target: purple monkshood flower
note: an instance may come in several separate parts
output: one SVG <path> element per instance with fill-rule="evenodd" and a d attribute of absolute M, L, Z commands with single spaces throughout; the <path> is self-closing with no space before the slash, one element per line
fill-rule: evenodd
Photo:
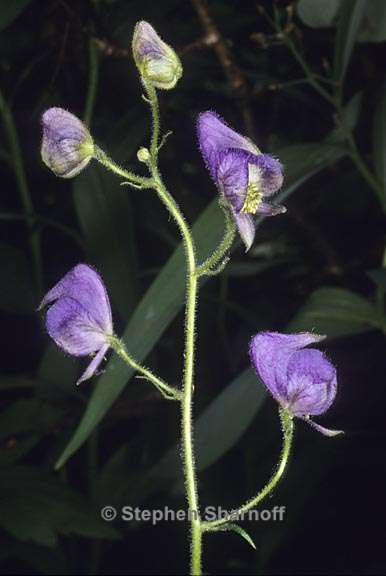
<path fill-rule="evenodd" d="M 204 160 L 210 173 L 231 211 L 240 235 L 248 251 L 253 242 L 255 234 L 255 226 L 254 217 L 257 213 L 270 216 L 286 212 L 285 206 L 271 204 L 265 200 L 279 190 L 283 182 L 283 167 L 278 160 L 267 154 L 262 154 L 252 141 L 233 130 L 215 113 L 207 110 L 199 115 L 197 124 L 199 145 Z"/>
<path fill-rule="evenodd" d="M 156 88 L 168 90 L 174 88 L 182 73 L 182 66 L 180 60 L 174 50 L 163 41 L 151 25 L 145 21 L 141 21 L 136 24 L 133 36 L 132 44 L 133 56 L 137 67 L 143 79 L 153 84 Z"/>
<path fill-rule="evenodd" d="M 85 264 L 79 264 L 67 273 L 46 295 L 39 306 L 39 310 L 48 305 L 45 321 L 47 332 L 57 345 L 69 354 L 76 356 L 82 356 L 95 355 L 86 370 L 77 382 L 78 385 L 83 381 L 89 379 L 97 370 L 109 347 L 109 339 L 113 334 L 111 309 L 108 296 L 102 280 L 93 268 Z"/>
<path fill-rule="evenodd" d="M 251 362 L 258 375 L 270 392 L 280 405 L 292 415 L 303 419 L 320 432 L 328 436 L 334 436 L 343 432 L 339 430 L 331 430 L 323 427 L 310 420 L 310 416 L 320 415 L 327 411 L 335 399 L 337 388 L 336 369 L 321 351 L 311 348 L 304 348 L 310 344 L 320 342 L 325 337 L 309 333 L 301 333 L 288 335 L 274 332 L 260 332 L 251 339 L 249 350 Z"/>
<path fill-rule="evenodd" d="M 42 118 L 43 136 L 41 150 L 41 155 L 44 163 L 58 176 L 65 178 L 70 178 L 77 175 L 89 162 L 93 156 L 95 151 L 94 144 L 92 137 L 86 126 L 74 115 L 66 110 L 56 107 L 52 107 L 44 112 Z"/>

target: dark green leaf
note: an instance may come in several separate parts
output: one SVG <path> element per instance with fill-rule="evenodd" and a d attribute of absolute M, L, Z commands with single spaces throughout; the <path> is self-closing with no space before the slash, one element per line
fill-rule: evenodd
<path fill-rule="evenodd" d="M 3 0 L 0 5 L 0 31 L 4 30 L 8 26 L 18 17 L 31 1 L 32 0 Z"/>
<path fill-rule="evenodd" d="M 6 467 L 16 463 L 23 458 L 37 445 L 41 438 L 41 436 L 37 435 L 30 435 L 25 438 L 16 440 L 13 438 L 8 442 L 4 443 L 0 448 L 0 468 Z"/>
<path fill-rule="evenodd" d="M 358 38 L 359 41 L 364 42 L 384 42 L 386 39 L 386 2 L 383 0 L 372 0 L 367 2 L 365 16 L 363 20 Z"/>
<path fill-rule="evenodd" d="M 58 534 L 76 534 L 83 537 L 114 539 L 119 537 L 114 528 L 101 519 L 99 510 L 95 509 L 86 501 L 84 497 L 72 491 L 53 477 L 32 468 L 20 466 L 2 470 L 0 477 L 0 526 L 18 540 L 34 542 L 41 545 L 50 546 L 56 546 Z"/>
<path fill-rule="evenodd" d="M 382 320 L 373 304 L 360 295 L 341 288 L 325 287 L 316 290 L 303 305 L 289 325 L 289 331 L 311 331 L 331 337 L 336 337 L 364 332 L 376 328 L 380 328 Z"/>
<path fill-rule="evenodd" d="M 74 201 L 82 231 L 86 240 L 89 256 L 101 273 L 108 287 L 112 302 L 119 311 L 123 319 L 127 318 L 135 303 L 137 296 L 135 255 L 133 251 L 133 222 L 128 191 L 119 185 L 119 180 L 98 166 L 94 166 L 92 170 L 87 170 L 77 177 L 74 183 Z"/>
<path fill-rule="evenodd" d="M 198 470 L 203 470 L 221 458 L 230 448 L 234 446 L 252 421 L 266 397 L 266 392 L 253 371 L 249 368 L 241 374 L 214 399 L 198 418 L 195 425 L 195 448 Z M 175 446 L 165 455 L 152 471 L 153 475 L 163 478 L 175 478 L 181 476 L 180 467 L 180 451 L 179 446 Z"/>
<path fill-rule="evenodd" d="M 384 194 L 386 197 L 386 83 L 385 83 L 380 93 L 374 116 L 373 133 L 373 155 L 375 162 L 376 175 L 383 186 Z"/>
<path fill-rule="evenodd" d="M 332 26 L 337 15 L 342 0 L 325 0 L 321 1 L 309 0 L 299 0 L 297 7 L 297 12 L 299 17 L 303 22 L 305 24 L 313 28 L 319 28 Z"/>
<path fill-rule="evenodd" d="M 11 405 L 0 413 L 0 441 L 10 436 L 35 432 L 43 435 L 48 432 L 55 426 L 62 415 L 62 410 L 46 403 L 41 402 L 34 398 L 29 399 L 22 399 L 12 403 Z"/>
<path fill-rule="evenodd" d="M 373 281 L 376 285 L 384 291 L 386 291 L 386 269 L 384 268 L 380 268 L 378 269 L 372 270 L 367 273 L 368 275 Z"/>
<path fill-rule="evenodd" d="M 39 365 L 38 374 L 38 394 L 45 399 L 54 400 L 64 395 L 74 395 L 80 397 L 80 392 L 74 385 L 79 374 L 79 364 L 78 360 L 65 354 L 62 350 L 51 342 L 47 347 Z"/>
<path fill-rule="evenodd" d="M 339 19 L 335 44 L 334 67 L 334 76 L 337 81 L 343 82 L 356 40 L 359 28 L 363 18 L 366 5 L 366 0 L 343 0 L 339 12 Z"/>
<path fill-rule="evenodd" d="M 363 92 L 361 91 L 355 94 L 342 110 L 342 116 L 339 121 L 340 122 L 336 129 L 333 130 L 328 139 L 332 142 L 344 142 L 347 138 L 347 131 L 353 131 L 356 127 L 361 109 L 363 96 Z"/>
<path fill-rule="evenodd" d="M 325 0 L 321 1 L 309 0 L 299 0 L 297 6 L 297 12 L 300 19 L 307 25 L 314 28 L 330 27 L 336 24 L 336 18 L 343 0 Z M 382 42 L 386 40 L 386 2 L 383 0 L 371 0 L 366 3 L 363 18 L 360 25 L 357 37 L 357 41 L 362 42 Z"/>

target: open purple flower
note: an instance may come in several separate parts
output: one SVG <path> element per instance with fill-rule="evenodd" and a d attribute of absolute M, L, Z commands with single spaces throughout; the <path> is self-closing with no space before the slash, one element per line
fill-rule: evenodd
<path fill-rule="evenodd" d="M 278 403 L 292 415 L 303 419 L 319 431 L 328 436 L 335 436 L 343 431 L 326 429 L 310 420 L 310 416 L 320 415 L 327 411 L 335 399 L 337 387 L 336 369 L 321 351 L 311 348 L 304 349 L 307 345 L 321 341 L 324 337 L 309 333 L 302 333 L 289 335 L 272 332 L 261 332 L 253 337 L 250 343 L 249 352 L 251 361 L 258 375 Z"/>
<path fill-rule="evenodd" d="M 215 113 L 210 110 L 199 115 L 197 126 L 199 144 L 202 155 L 209 171 L 216 184 L 231 210 L 237 227 L 248 251 L 254 240 L 255 230 L 254 215 L 259 214 L 271 216 L 286 212 L 286 207 L 279 205 L 273 205 L 265 200 L 271 196 L 281 188 L 283 180 L 283 169 L 281 164 L 278 160 L 267 154 L 262 154 L 258 148 L 247 138 L 233 130 Z"/>
<path fill-rule="evenodd" d="M 93 268 L 85 264 L 79 264 L 67 273 L 46 295 L 40 304 L 39 309 L 49 305 L 46 315 L 46 327 L 48 333 L 58 346 L 70 354 L 76 356 L 82 356 L 95 355 L 88 367 L 76 384 L 88 379 L 95 373 L 103 359 L 109 347 L 109 339 L 113 334 L 112 318 L 109 300 L 103 281 Z"/>
<path fill-rule="evenodd" d="M 42 117 L 43 136 L 41 150 L 41 155 L 44 163 L 58 176 L 65 178 L 70 178 L 77 175 L 89 162 L 94 154 L 94 143 L 91 135 L 86 126 L 74 115 L 66 110 L 57 107 L 53 107 L 45 111 Z"/>

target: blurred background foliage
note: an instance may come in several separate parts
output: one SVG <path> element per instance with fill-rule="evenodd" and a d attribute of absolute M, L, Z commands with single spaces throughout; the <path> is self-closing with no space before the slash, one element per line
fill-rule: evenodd
<path fill-rule="evenodd" d="M 35 311 L 44 292 L 78 261 L 89 261 L 101 272 L 111 297 L 117 334 L 122 334 L 130 352 L 177 385 L 181 368 L 184 283 L 183 256 L 177 231 L 153 193 L 128 189 L 94 165 L 71 182 L 55 178 L 42 164 L 39 156 L 41 111 L 52 105 L 63 106 L 88 121 L 96 140 L 117 160 L 135 168 L 137 150 L 149 135 L 149 117 L 130 52 L 131 35 L 137 20 L 148 19 L 181 56 L 185 73 L 176 90 L 161 95 L 163 129 L 173 131 L 162 151 L 161 162 L 168 185 L 192 223 L 201 258 L 206 257 L 221 237 L 223 224 L 214 189 L 196 147 L 195 122 L 198 111 L 214 109 L 236 128 L 254 138 L 261 149 L 275 153 L 285 165 L 286 179 L 281 196 L 288 208 L 288 215 L 261 222 L 255 244 L 247 256 L 238 244 L 224 274 L 207 282 L 201 291 L 196 385 L 197 449 L 202 504 L 231 509 L 257 491 L 268 477 L 279 454 L 280 428 L 274 404 L 248 368 L 247 345 L 251 335 L 261 329 L 312 330 L 329 335 L 323 346 L 339 368 L 339 396 L 322 424 L 347 430 L 344 439 L 327 440 L 299 422 L 292 461 L 283 482 L 263 508 L 286 505 L 284 523 L 244 522 L 258 551 L 230 532 L 206 537 L 205 564 L 210 574 L 384 574 L 386 570 L 385 544 L 385 438 L 386 142 L 386 2 L 382 0 L 265 1 L 207 0 L 17 0 L 0 2 L 0 301 L 2 338 L 0 389 L 0 570 L 2 574 L 184 574 L 187 568 L 186 524 L 106 523 L 99 518 L 102 505 L 184 508 L 178 448 L 178 417 L 174 403 L 166 404 L 146 382 L 134 378 L 116 357 L 108 358 L 103 375 L 77 390 L 74 384 L 83 364 L 53 348 Z"/>

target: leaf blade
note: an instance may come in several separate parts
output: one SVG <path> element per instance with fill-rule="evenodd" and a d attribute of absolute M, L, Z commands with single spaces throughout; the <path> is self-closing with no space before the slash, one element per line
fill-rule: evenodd
<path fill-rule="evenodd" d="M 380 327 L 378 311 L 370 302 L 360 295 L 342 288 L 324 287 L 314 291 L 289 324 L 288 331 L 312 331 L 332 337 L 337 337 L 359 333 Z"/>
<path fill-rule="evenodd" d="M 136 271 L 136 261 L 133 246 L 132 236 L 133 224 L 130 201 L 127 191 L 122 189 L 116 179 L 97 165 L 93 169 L 82 173 L 74 182 L 73 195 L 75 207 L 83 234 L 86 240 L 89 256 L 99 269 L 110 289 L 111 299 L 125 320 L 136 303 L 137 296 Z"/>
<path fill-rule="evenodd" d="M 334 60 L 334 78 L 342 83 L 344 79 L 357 37 L 360 25 L 361 24 L 366 6 L 366 0 L 343 0 L 339 13 L 339 19 L 336 36 Z"/>
<path fill-rule="evenodd" d="M 382 88 L 374 115 L 373 130 L 373 155 L 375 163 L 375 168 L 377 176 L 383 187 L 384 195 L 386 194 L 386 82 Z"/>

